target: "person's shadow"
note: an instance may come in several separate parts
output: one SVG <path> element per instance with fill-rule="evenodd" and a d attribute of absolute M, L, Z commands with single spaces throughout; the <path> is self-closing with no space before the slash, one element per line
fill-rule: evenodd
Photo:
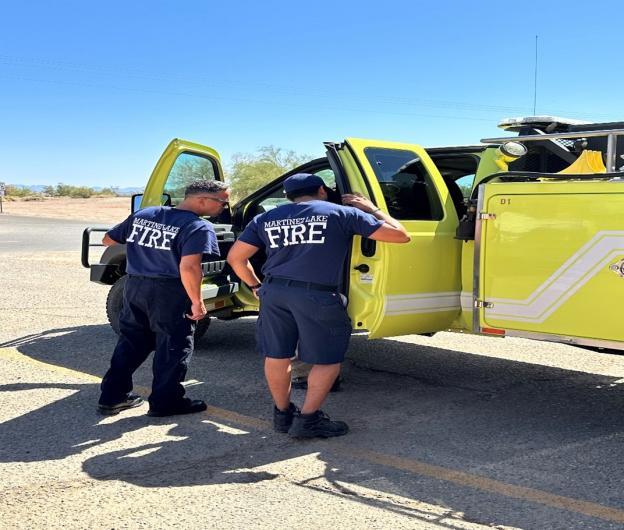
<path fill-rule="evenodd" d="M 338 441 L 295 442 L 270 430 L 271 403 L 262 375 L 262 362 L 254 351 L 254 321 L 216 323 L 196 352 L 189 376 L 204 382 L 191 392 L 222 410 L 234 412 L 230 420 L 206 414 L 167 418 L 148 418 L 145 407 L 107 419 L 94 412 L 100 390 L 96 381 L 83 383 L 78 374 L 59 371 L 59 383 L 17 382 L 0 386 L 0 391 L 17 403 L 33 389 L 43 391 L 46 405 L 9 417 L 0 427 L 0 462 L 32 462 L 62 459 L 83 453 L 81 468 L 95 480 L 120 480 L 144 487 L 183 486 L 231 483 L 252 483 L 274 479 L 278 473 L 268 466 L 313 453 L 324 465 L 323 477 L 329 481 L 363 485 L 374 484 L 388 492 L 437 504 L 442 503 L 469 514 L 476 508 L 462 490 L 441 487 L 426 480 L 409 480 L 390 468 L 364 462 L 348 455 L 348 447 L 397 455 L 417 461 L 469 471 L 474 470 L 486 477 L 504 476 L 512 469 L 516 482 L 570 496 L 588 480 L 600 485 L 599 477 L 623 475 L 624 467 L 616 458 L 590 459 L 566 470 L 566 484 L 556 482 L 562 462 L 550 457 L 557 448 L 586 444 L 598 439 L 604 454 L 619 453 L 619 437 L 624 430 L 624 417 L 621 413 L 624 387 L 616 378 L 459 352 L 432 346 L 353 338 L 346 368 L 344 390 L 330 397 L 329 412 L 349 423 L 353 432 Z M 106 326 L 83 326 L 28 336 L 4 344 L 37 361 L 101 376 L 108 364 L 115 337 Z M 384 364 L 403 374 L 371 370 L 359 367 L 381 356 Z M 248 428 L 236 421 L 235 413 L 258 419 L 264 427 Z M 149 360 L 137 376 L 139 384 L 148 387 L 151 377 Z M 624 503 L 624 493 L 610 498 L 604 503 L 615 506 Z M 529 466 L 515 457 L 526 451 L 533 456 Z M 509 517 L 506 524 L 522 524 L 522 518 Z M 595 493 L 596 499 L 613 494 L 600 490 Z M 349 493 L 353 501 L 373 502 Z M 553 472 L 532 473 L 534 468 Z M 295 393 L 298 403 L 303 393 Z"/>

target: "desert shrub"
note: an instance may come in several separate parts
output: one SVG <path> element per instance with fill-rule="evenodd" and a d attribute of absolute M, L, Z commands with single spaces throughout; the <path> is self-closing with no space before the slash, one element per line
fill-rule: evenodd
<path fill-rule="evenodd" d="M 8 184 L 6 186 L 5 193 L 7 197 L 19 197 L 19 198 L 28 196 L 33 195 L 33 192 L 29 189 L 25 187 Z"/>
<path fill-rule="evenodd" d="M 70 189 L 67 195 L 72 198 L 90 198 L 94 193 L 94 189 L 84 186 L 70 186 Z"/>

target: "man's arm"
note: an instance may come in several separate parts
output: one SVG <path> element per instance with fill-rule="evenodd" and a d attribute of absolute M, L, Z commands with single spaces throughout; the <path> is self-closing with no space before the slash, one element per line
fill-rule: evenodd
<path fill-rule="evenodd" d="M 113 239 L 106 233 L 103 238 L 102 240 L 102 244 L 107 247 L 119 244 L 118 242 Z"/>
<path fill-rule="evenodd" d="M 259 248 L 253 245 L 240 241 L 236 241 L 230 250 L 227 257 L 227 261 L 230 265 L 236 274 L 243 282 L 249 286 L 259 285 L 260 281 L 255 272 L 249 260 L 249 258 L 258 252 Z"/>
<path fill-rule="evenodd" d="M 343 197 L 343 204 L 352 206 L 364 212 L 372 215 L 385 223 L 381 226 L 370 235 L 369 239 L 386 242 L 399 243 L 406 243 L 410 241 L 410 237 L 407 231 L 400 222 L 378 208 L 368 199 L 359 194 L 345 194 Z"/>
<path fill-rule="evenodd" d="M 203 275 L 201 265 L 202 254 L 190 254 L 182 257 L 180 263 L 180 275 L 182 283 L 192 303 L 191 314 L 186 316 L 192 320 L 201 320 L 207 313 L 201 294 L 201 286 Z"/>
<path fill-rule="evenodd" d="M 128 231 L 128 229 L 131 224 L 133 220 L 133 215 L 131 215 L 122 222 L 116 225 L 112 228 L 107 231 L 104 236 L 102 240 L 102 244 L 108 247 L 109 246 L 126 243 L 126 238 Z"/>

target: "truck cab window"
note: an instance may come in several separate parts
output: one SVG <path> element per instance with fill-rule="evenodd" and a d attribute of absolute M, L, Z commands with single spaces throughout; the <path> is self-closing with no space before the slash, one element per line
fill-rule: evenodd
<path fill-rule="evenodd" d="M 376 148 L 366 148 L 365 154 L 374 171 L 384 196 L 390 215 L 399 220 L 441 220 L 444 216 L 444 211 L 438 194 L 429 174 L 418 156 L 413 152 L 405 150 Z"/>
<path fill-rule="evenodd" d="M 215 164 L 212 159 L 191 153 L 181 153 L 177 158 L 168 176 L 163 192 L 171 196 L 171 205 L 175 206 L 183 200 L 185 187 L 193 181 L 200 179 L 211 180 L 215 180 L 216 176 L 216 171 Z"/>

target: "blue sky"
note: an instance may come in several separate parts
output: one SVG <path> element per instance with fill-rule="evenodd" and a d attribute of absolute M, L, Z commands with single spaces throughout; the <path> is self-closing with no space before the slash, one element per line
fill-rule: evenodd
<path fill-rule="evenodd" d="M 534 35 L 539 35 L 537 114 L 552 114 L 596 121 L 624 120 L 620 59 L 621 32 L 613 30 L 624 9 L 616 1 L 574 2 L 472 2 L 442 1 L 422 3 L 393 1 L 231 2 L 138 0 L 27 2 L 2 2 L 0 29 L 0 181 L 24 184 L 81 184 L 93 186 L 142 186 L 167 143 L 176 136 L 217 148 L 226 166 L 235 152 L 254 152 L 258 147 L 271 144 L 316 157 L 323 153 L 322 142 L 352 136 L 411 142 L 427 146 L 477 143 L 480 138 L 500 134 L 495 124 L 503 117 L 533 114 Z"/>

